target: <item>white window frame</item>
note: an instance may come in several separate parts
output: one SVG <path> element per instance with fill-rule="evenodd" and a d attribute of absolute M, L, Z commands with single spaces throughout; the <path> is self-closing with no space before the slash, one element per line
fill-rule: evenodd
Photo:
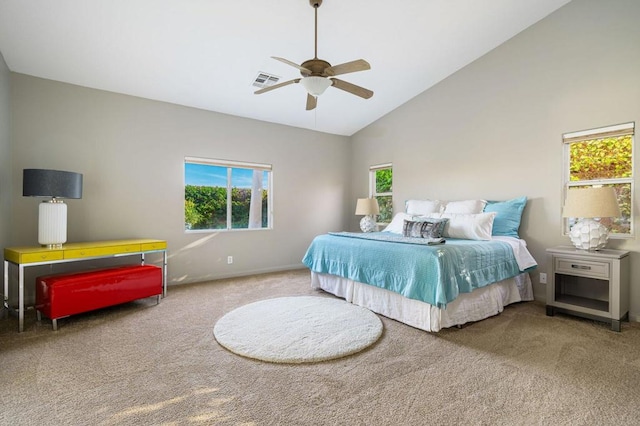
<path fill-rule="evenodd" d="M 393 200 L 393 191 L 389 192 L 376 192 L 376 172 L 380 170 L 389 169 L 393 170 L 393 163 L 384 163 L 382 164 L 373 165 L 369 167 L 369 198 L 375 198 L 379 196 L 390 196 Z M 380 225 L 384 225 L 390 222 L 379 222 Z"/>
<path fill-rule="evenodd" d="M 273 229 L 273 173 L 272 166 L 268 164 L 239 161 L 216 159 L 212 159 L 197 157 L 191 157 L 187 156 L 184 161 L 185 169 L 183 175 L 184 180 L 183 189 L 187 186 L 186 179 L 186 164 L 200 164 L 227 168 L 227 188 L 226 211 L 226 228 L 219 228 L 197 229 L 193 230 L 185 228 L 185 232 L 190 233 L 242 231 L 254 231 L 269 230 Z M 267 214 L 267 227 L 251 228 L 232 228 L 232 169 L 235 168 L 254 170 L 259 170 L 268 172 L 267 186 L 267 201 L 268 205 Z M 183 205 L 185 200 L 183 196 Z"/>
<path fill-rule="evenodd" d="M 635 237 L 634 203 L 635 149 L 635 122 L 630 122 L 621 124 L 586 130 L 566 133 L 562 135 L 563 149 L 563 194 L 562 192 L 563 206 L 567 196 L 567 192 L 571 187 L 590 186 L 598 186 L 616 184 L 630 184 L 631 199 L 630 230 L 629 234 L 615 233 L 608 234 L 611 239 L 629 239 Z M 631 135 L 632 139 L 632 176 L 626 178 L 604 179 L 581 181 L 570 181 L 570 145 L 573 143 L 627 135 Z M 563 235 L 568 236 L 570 228 L 569 218 L 564 218 L 562 227 Z"/>

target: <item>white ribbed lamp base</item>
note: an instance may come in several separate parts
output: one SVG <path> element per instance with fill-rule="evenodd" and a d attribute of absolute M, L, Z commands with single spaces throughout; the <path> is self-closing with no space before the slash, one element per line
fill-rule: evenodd
<path fill-rule="evenodd" d="M 52 247 L 60 247 L 67 239 L 67 205 L 61 201 L 53 199 L 51 201 L 40 203 L 39 208 L 38 239 L 40 245 Z"/>

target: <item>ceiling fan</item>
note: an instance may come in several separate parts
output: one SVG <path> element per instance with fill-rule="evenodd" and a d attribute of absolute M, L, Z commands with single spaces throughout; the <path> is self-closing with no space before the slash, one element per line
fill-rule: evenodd
<path fill-rule="evenodd" d="M 371 67 L 367 61 L 360 59 L 345 63 L 333 66 L 328 62 L 318 58 L 317 51 L 318 9 L 322 3 L 322 0 L 309 0 L 310 5 L 314 8 L 315 16 L 315 45 L 314 58 L 306 61 L 299 65 L 293 62 L 283 58 L 273 56 L 272 58 L 296 68 L 300 71 L 302 78 L 297 78 L 255 91 L 254 94 L 260 94 L 292 84 L 302 83 L 307 91 L 307 95 L 306 110 L 312 110 L 316 108 L 317 102 L 317 96 L 321 95 L 330 86 L 332 86 L 365 99 L 370 99 L 373 95 L 373 91 L 333 77 L 339 75 L 360 71 L 369 70 Z"/>

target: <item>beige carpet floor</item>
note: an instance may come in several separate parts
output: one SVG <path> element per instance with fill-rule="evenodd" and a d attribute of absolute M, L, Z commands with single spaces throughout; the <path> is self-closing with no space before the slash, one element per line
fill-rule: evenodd
<path fill-rule="evenodd" d="M 310 289 L 308 271 L 302 270 L 171 287 L 166 298 L 158 306 L 150 299 L 60 320 L 58 332 L 52 332 L 49 323 L 36 324 L 34 311 L 28 311 L 25 332 L 18 334 L 16 317 L 0 320 L 0 425 L 319 425 L 615 425 L 640 423 L 640 323 L 624 323 L 621 333 L 612 332 L 606 324 L 561 315 L 546 317 L 543 304 L 531 302 L 511 306 L 498 316 L 463 327 L 430 334 L 382 317 L 385 329 L 379 342 L 352 356 L 314 364 L 282 365 L 247 359 L 231 353 L 216 343 L 212 330 L 217 319 L 234 308 L 266 298 L 295 295 L 317 295 L 323 293 Z"/>

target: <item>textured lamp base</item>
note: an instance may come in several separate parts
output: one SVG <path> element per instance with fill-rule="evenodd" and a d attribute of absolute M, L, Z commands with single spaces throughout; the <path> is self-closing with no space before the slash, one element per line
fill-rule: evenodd
<path fill-rule="evenodd" d="M 594 219 L 587 218 L 579 220 L 570 230 L 570 238 L 575 247 L 579 249 L 593 251 L 605 248 L 607 241 L 608 241 L 609 229 Z"/>
<path fill-rule="evenodd" d="M 378 230 L 378 226 L 373 215 L 367 215 L 362 218 L 360 222 L 360 227 L 362 231 L 363 232 L 367 233 L 368 232 L 374 232 Z"/>

